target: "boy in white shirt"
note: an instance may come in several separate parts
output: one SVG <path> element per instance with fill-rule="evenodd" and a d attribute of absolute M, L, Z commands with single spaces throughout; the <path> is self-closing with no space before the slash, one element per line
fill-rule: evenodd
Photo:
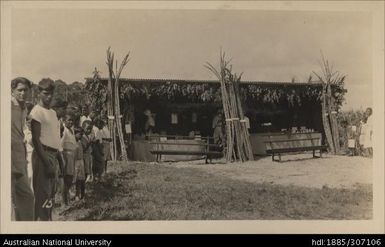
<path fill-rule="evenodd" d="M 47 221 L 52 220 L 52 207 L 54 203 L 54 198 L 56 191 L 56 180 L 58 175 L 60 144 L 60 124 L 55 111 L 50 108 L 54 89 L 54 82 L 50 78 L 46 79 L 42 79 L 38 84 L 39 90 L 39 103 L 31 110 L 31 124 L 32 140 L 34 148 L 32 155 L 33 175 L 33 186 L 35 198 L 35 220 Z"/>

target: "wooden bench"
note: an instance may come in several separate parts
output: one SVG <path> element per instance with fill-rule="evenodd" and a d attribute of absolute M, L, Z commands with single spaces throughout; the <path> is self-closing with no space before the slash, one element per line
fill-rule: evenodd
<path fill-rule="evenodd" d="M 201 138 L 207 140 L 202 140 L 202 143 L 178 143 L 177 140 L 181 137 L 176 137 L 174 142 L 167 142 L 171 140 L 163 141 L 155 141 L 149 142 L 153 145 L 153 149 L 150 152 L 156 156 L 156 162 L 160 162 L 163 155 L 200 155 L 205 157 L 206 164 L 209 163 L 208 160 L 212 161 L 213 158 L 218 158 L 223 155 L 222 148 L 218 145 L 214 144 L 210 144 L 210 138 Z M 177 147 L 179 146 L 204 147 L 200 150 L 178 150 Z M 189 140 L 194 140 L 193 138 Z"/>
<path fill-rule="evenodd" d="M 281 154 L 297 152 L 313 151 L 313 158 L 321 158 L 323 150 L 327 149 L 327 145 L 322 145 L 321 133 L 319 136 L 317 137 L 302 138 L 294 139 L 287 138 L 283 139 L 279 139 L 273 140 L 271 137 L 269 141 L 265 141 L 266 147 L 266 153 L 272 155 L 272 161 L 276 161 L 281 162 Z M 316 151 L 319 151 L 319 156 L 316 156 Z M 274 158 L 278 154 L 278 160 Z"/>

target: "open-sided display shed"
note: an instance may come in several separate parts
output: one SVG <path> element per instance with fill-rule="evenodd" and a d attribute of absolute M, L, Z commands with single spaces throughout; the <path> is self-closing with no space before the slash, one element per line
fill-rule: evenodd
<path fill-rule="evenodd" d="M 221 102 L 220 85 L 218 81 L 210 80 L 180 80 L 158 79 L 120 79 L 120 102 L 123 115 L 123 119 L 133 119 L 132 128 L 134 136 L 143 135 L 145 119 L 144 110 L 149 109 L 154 114 L 156 123 L 155 132 L 161 134 L 186 136 L 192 131 L 199 131 L 202 136 L 212 136 L 213 132 L 212 125 L 212 120 L 217 110 L 222 107 Z M 245 115 L 250 119 L 250 134 L 258 134 L 284 132 L 290 132 L 293 128 L 298 130 L 319 132 L 323 134 L 323 129 L 321 112 L 322 84 L 318 82 L 302 83 L 282 82 L 242 81 L 240 89 L 241 98 Z M 107 79 L 86 78 L 86 86 L 91 94 L 91 98 L 100 96 L 101 90 L 94 90 L 104 88 L 107 83 Z M 94 107 L 96 112 L 106 115 L 106 109 L 102 105 Z M 335 103 L 339 104 L 337 96 Z"/>
<path fill-rule="evenodd" d="M 127 115 L 130 109 L 134 109 L 136 125 L 135 131 L 138 135 L 142 130 L 141 125 L 144 110 L 149 109 L 156 115 L 157 131 L 175 132 L 181 135 L 186 134 L 193 128 L 191 120 L 193 113 L 197 113 L 197 127 L 202 133 L 211 134 L 211 128 L 210 123 L 217 109 L 221 108 L 219 84 L 217 81 L 183 80 L 145 79 L 121 79 L 120 93 L 122 112 Z M 245 114 L 249 117 L 251 125 L 250 133 L 261 133 L 269 131 L 278 131 L 289 128 L 305 126 L 309 129 L 322 131 L 321 108 L 321 95 L 322 85 L 318 83 L 265 82 L 251 81 L 241 82 L 241 97 L 244 104 Z M 178 129 L 172 129 L 171 118 L 171 113 L 178 113 Z M 90 85 L 93 79 L 89 78 L 86 82 Z M 101 78 L 100 83 L 105 84 L 106 80 Z M 97 109 L 98 112 L 103 109 Z"/>

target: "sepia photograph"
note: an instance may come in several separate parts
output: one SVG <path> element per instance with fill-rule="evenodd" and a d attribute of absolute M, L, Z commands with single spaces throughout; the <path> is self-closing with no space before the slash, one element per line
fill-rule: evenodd
<path fill-rule="evenodd" d="M 281 2 L 185 1 L 120 1 L 116 2 L 94 1 L 1 1 L 1 232 L 20 233 L 69 232 L 112 233 L 140 232 L 229 233 L 384 233 L 384 1 Z"/>

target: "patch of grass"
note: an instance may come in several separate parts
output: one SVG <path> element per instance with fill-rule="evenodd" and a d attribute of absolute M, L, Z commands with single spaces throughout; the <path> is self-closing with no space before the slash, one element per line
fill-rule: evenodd
<path fill-rule="evenodd" d="M 220 220 L 287 219 L 308 219 L 372 219 L 372 185 L 359 185 L 351 189 L 337 189 L 325 187 L 321 189 L 292 186 L 273 185 L 266 183 L 259 184 L 244 182 L 210 174 L 191 168 L 178 168 L 144 164 L 131 164 L 125 166 L 116 173 L 107 174 L 103 180 L 96 184 L 87 192 L 89 195 L 86 202 L 80 207 L 73 208 L 67 214 L 67 219 L 72 220 Z"/>

